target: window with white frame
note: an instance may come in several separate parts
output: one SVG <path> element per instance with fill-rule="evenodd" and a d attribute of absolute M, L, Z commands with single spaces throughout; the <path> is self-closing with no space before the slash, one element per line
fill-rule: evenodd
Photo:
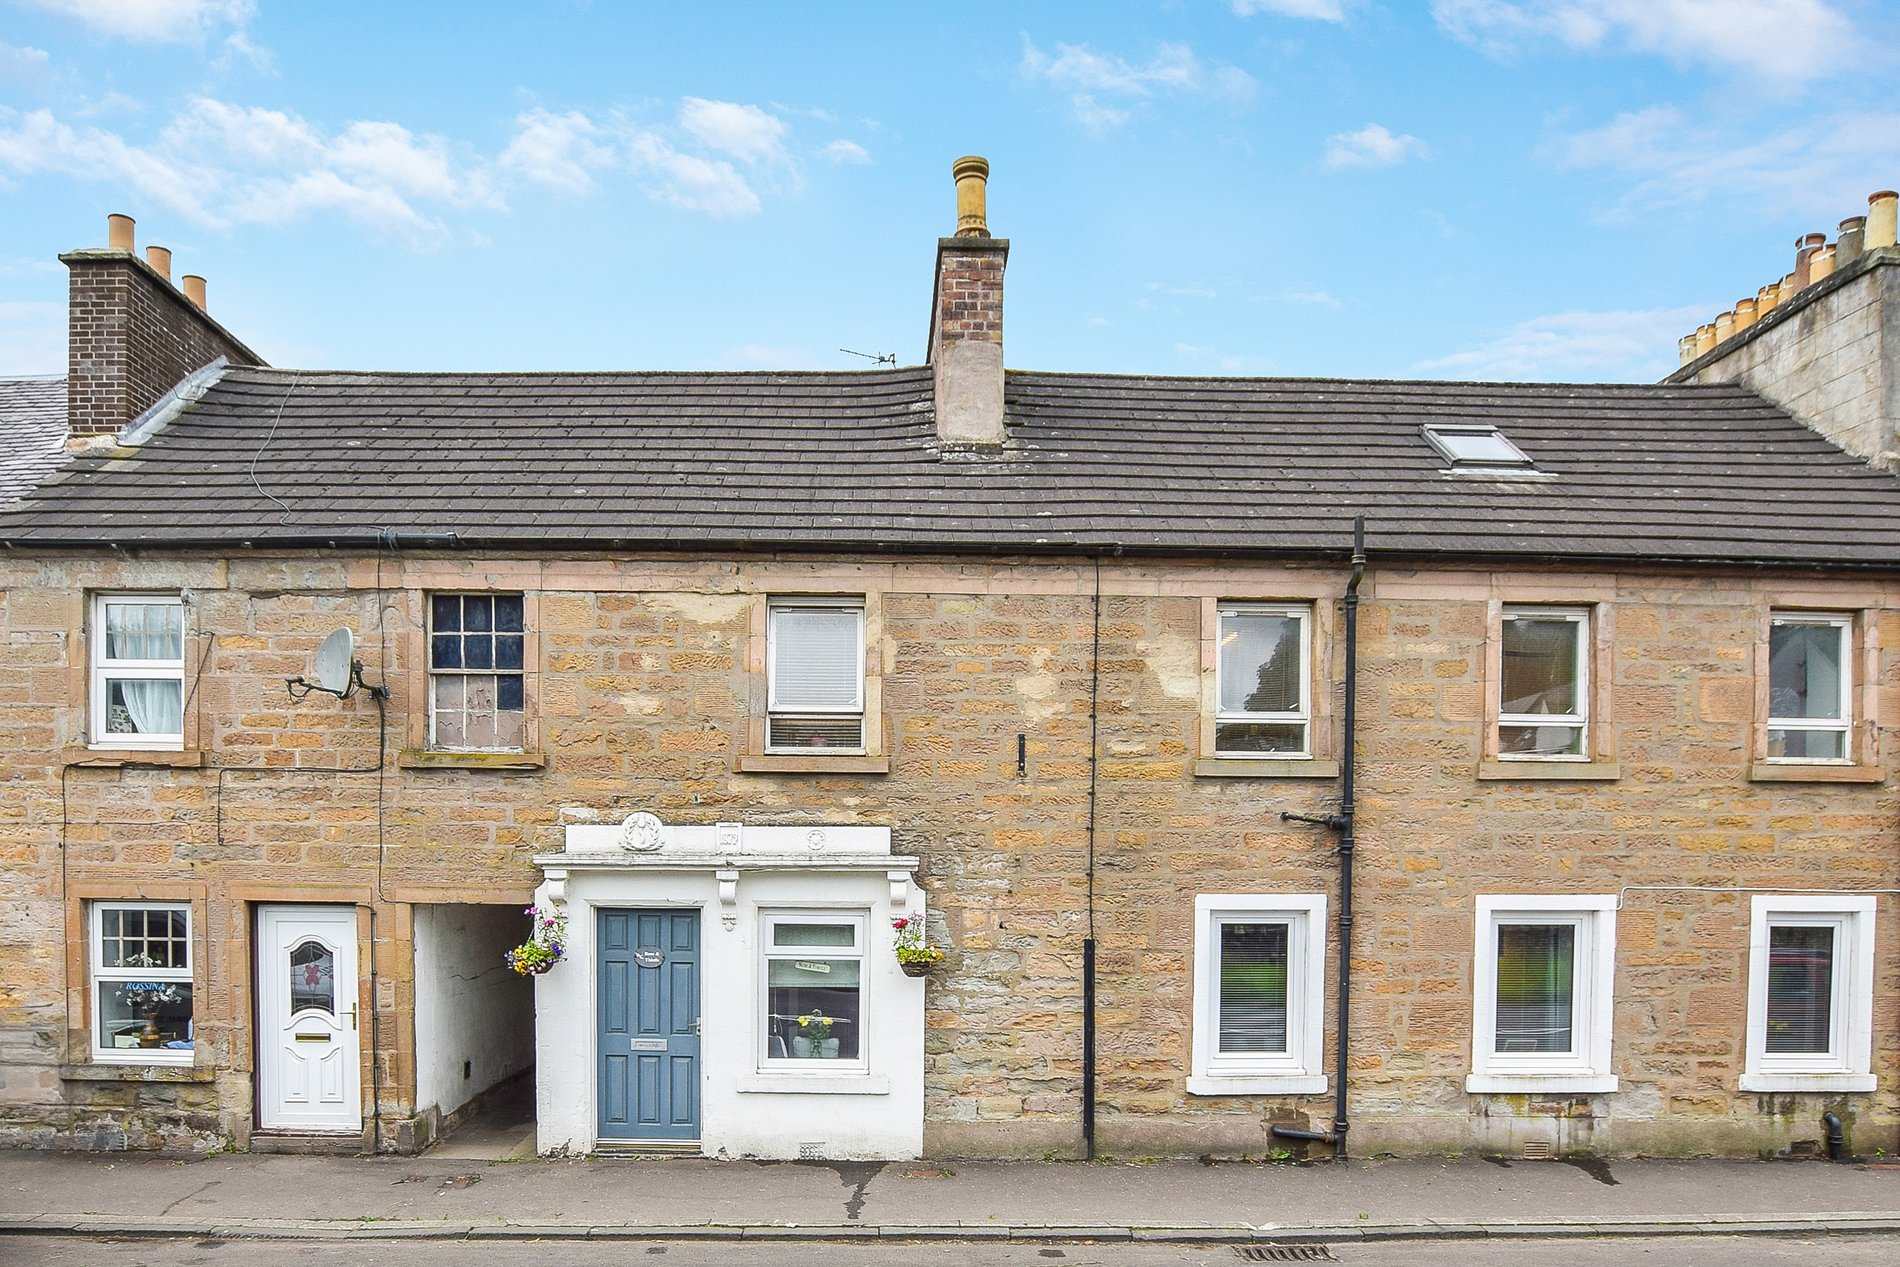
<path fill-rule="evenodd" d="M 1192 1059 L 1188 1090 L 1196 1095 L 1325 1092 L 1328 1081 L 1322 1069 L 1326 898 L 1322 895 L 1218 895 L 1200 895 L 1196 900 Z"/>
<path fill-rule="evenodd" d="M 1503 759 L 1588 759 L 1590 617 L 1586 609 L 1506 607 L 1503 612 L 1499 641 L 1500 654 L 1497 727 L 1498 754 Z"/>
<path fill-rule="evenodd" d="M 523 748 L 525 705 L 525 657 L 524 598 L 519 594 L 436 594 L 429 596 L 429 747 L 453 751 L 519 751 Z"/>
<path fill-rule="evenodd" d="M 1852 620 L 1848 615 L 1777 612 L 1771 615 L 1769 632 L 1768 761 L 1775 762 L 1848 761 L 1851 757 L 1851 670 Z"/>
<path fill-rule="evenodd" d="M 1222 602 L 1217 609 L 1215 756 L 1246 758 L 1301 758 L 1311 756 L 1310 606 Z"/>
<path fill-rule="evenodd" d="M 864 987 L 868 914 L 863 912 L 767 912 L 762 916 L 763 1004 L 761 1068 L 831 1070 L 843 1065 L 863 1065 L 866 1050 Z"/>
<path fill-rule="evenodd" d="M 1747 1056 L 1740 1089 L 1764 1092 L 1876 1090 L 1871 1055 L 1875 899 L 1871 897 L 1789 895 L 1753 897 L 1750 934 Z"/>
<path fill-rule="evenodd" d="M 91 735 L 94 746 L 177 749 L 183 747 L 183 711 L 185 668 L 183 603 L 178 596 L 99 594 L 93 599 L 91 634 Z"/>
<path fill-rule="evenodd" d="M 1615 896 L 1479 896 L 1477 903 L 1472 1071 L 1466 1087 L 1472 1093 L 1532 1091 L 1605 1092 L 1618 1088 L 1611 1066 Z"/>
<path fill-rule="evenodd" d="M 767 753 L 862 753 L 865 749 L 865 607 L 862 600 L 831 598 L 776 598 L 767 603 Z"/>
<path fill-rule="evenodd" d="M 115 1062 L 191 1064 L 193 1058 L 194 1036 L 190 906 L 176 903 L 96 902 L 89 908 L 94 1060 Z"/>

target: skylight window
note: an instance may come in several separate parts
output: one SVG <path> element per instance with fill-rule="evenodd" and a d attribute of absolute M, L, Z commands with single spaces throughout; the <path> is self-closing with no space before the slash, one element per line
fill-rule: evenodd
<path fill-rule="evenodd" d="M 1450 463 L 1453 470 L 1534 471 L 1534 463 L 1493 425 L 1449 425 L 1429 424 L 1422 427 L 1422 432 L 1435 449 Z"/>

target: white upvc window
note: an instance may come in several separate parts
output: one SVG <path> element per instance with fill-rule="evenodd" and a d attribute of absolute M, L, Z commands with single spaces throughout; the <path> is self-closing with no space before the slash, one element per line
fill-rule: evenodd
<path fill-rule="evenodd" d="M 762 1010 L 760 1068 L 765 1071 L 826 1073 L 861 1072 L 867 1068 L 868 1047 L 865 970 L 869 914 L 865 911 L 766 911 L 761 914 Z"/>
<path fill-rule="evenodd" d="M 1877 1086 L 1871 1063 L 1875 917 L 1874 897 L 1788 895 L 1753 897 L 1751 913 L 1746 1065 L 1739 1084 L 1742 1091 L 1769 1092 L 1829 1091 L 1872 1092 Z"/>
<path fill-rule="evenodd" d="M 865 605 L 861 599 L 801 598 L 769 599 L 767 610 L 767 719 L 766 750 L 767 754 L 860 754 L 865 752 Z"/>
<path fill-rule="evenodd" d="M 182 749 L 185 667 L 183 602 L 177 595 L 98 594 L 92 599 L 90 635 L 90 737 L 94 747 Z"/>
<path fill-rule="evenodd" d="M 1324 969 L 1326 936 L 1326 898 L 1322 895 L 1210 894 L 1196 897 L 1192 1061 L 1187 1090 L 1196 1095 L 1313 1094 L 1327 1091 L 1323 1062 Z"/>
<path fill-rule="evenodd" d="M 1503 760 L 1588 760 L 1590 620 L 1589 610 L 1578 608 L 1505 607 L 1502 614 L 1497 723 L 1497 752 Z"/>
<path fill-rule="evenodd" d="M 1769 632 L 1768 761 L 1778 763 L 1850 762 L 1852 758 L 1852 618 L 1844 614 L 1772 612 Z"/>
<path fill-rule="evenodd" d="M 1223 602 L 1217 607 L 1215 757 L 1294 759 L 1311 757 L 1311 606 L 1305 605 Z"/>
<path fill-rule="evenodd" d="M 1610 896 L 1499 895 L 1477 898 L 1472 1071 L 1466 1083 L 1468 1093 L 1588 1093 L 1616 1091 L 1619 1082 L 1611 1070 L 1616 897 Z"/>
<path fill-rule="evenodd" d="M 89 954 L 92 985 L 92 1058 L 97 1062 L 190 1065 L 194 1057 L 191 912 L 188 904 L 147 902 L 94 902 L 89 910 Z"/>

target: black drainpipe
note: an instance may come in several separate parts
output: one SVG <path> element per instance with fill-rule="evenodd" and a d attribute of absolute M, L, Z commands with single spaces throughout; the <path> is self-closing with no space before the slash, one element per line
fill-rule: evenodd
<path fill-rule="evenodd" d="M 1345 639 L 1344 709 L 1341 809 L 1337 814 L 1319 817 L 1283 812 L 1280 819 L 1324 826 L 1339 832 L 1340 894 L 1338 925 L 1339 954 L 1334 1122 L 1330 1135 L 1275 1126 L 1270 1131 L 1276 1137 L 1333 1143 L 1336 1160 L 1347 1158 L 1348 1109 L 1347 1086 L 1351 991 L 1351 951 L 1353 922 L 1353 893 L 1357 656 L 1357 618 L 1360 599 L 1359 589 L 1367 560 L 1364 548 L 1364 517 L 1359 515 L 1354 522 L 1350 577 L 1344 597 Z"/>

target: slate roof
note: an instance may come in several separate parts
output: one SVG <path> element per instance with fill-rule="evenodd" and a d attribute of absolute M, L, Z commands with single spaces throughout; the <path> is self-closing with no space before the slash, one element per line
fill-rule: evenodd
<path fill-rule="evenodd" d="M 64 378 L 0 378 L 0 508 L 18 500 L 65 461 L 63 446 L 68 432 L 67 393 Z"/>
<path fill-rule="evenodd" d="M 0 517 L 0 542 L 203 546 L 361 544 L 371 533 L 456 534 L 461 546 L 517 549 L 628 548 L 1299 554 L 1343 549 L 1354 513 L 1366 514 L 1371 549 L 1413 555 L 1900 566 L 1900 480 L 1867 467 L 1743 388 L 1681 385 L 1574 385 L 1144 377 L 1012 372 L 1006 381 L 1011 440 L 1001 454 L 943 454 L 935 439 L 928 368 L 838 373 L 392 374 L 233 369 L 138 449 L 78 459 L 41 494 Z M 1419 427 L 1443 421 L 1497 422 L 1546 478 L 1450 476 Z"/>

